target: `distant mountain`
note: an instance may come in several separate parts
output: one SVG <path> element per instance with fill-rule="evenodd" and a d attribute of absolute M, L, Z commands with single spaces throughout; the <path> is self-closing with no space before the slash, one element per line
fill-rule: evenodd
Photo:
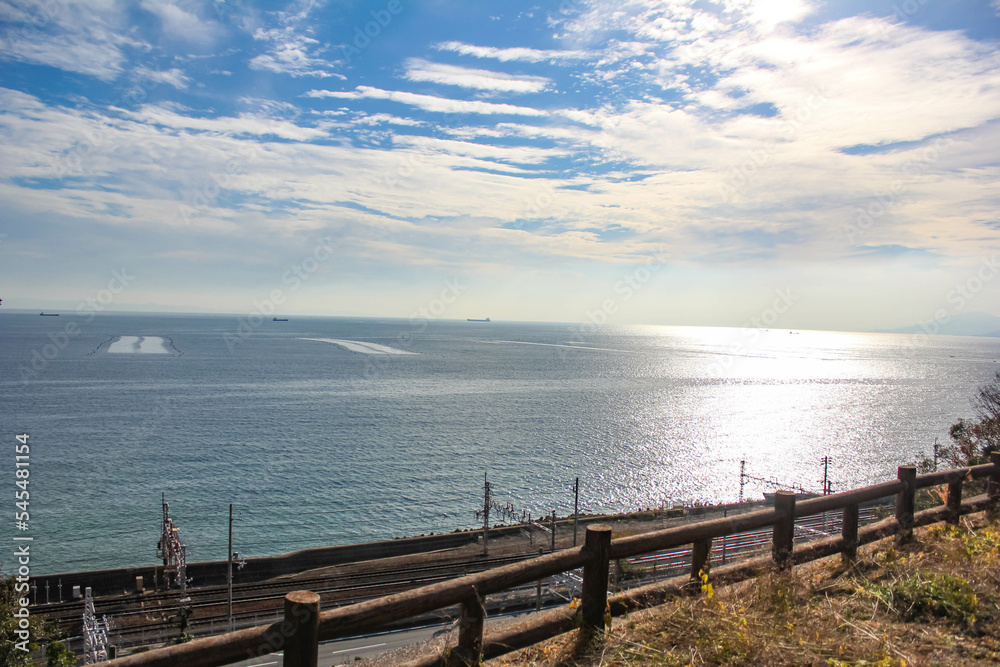
<path fill-rule="evenodd" d="M 1000 317 L 980 312 L 950 314 L 944 322 L 932 320 L 928 320 L 918 324 L 891 330 L 882 331 L 879 333 L 900 333 L 904 334 L 925 333 L 941 335 L 1000 337 Z"/>

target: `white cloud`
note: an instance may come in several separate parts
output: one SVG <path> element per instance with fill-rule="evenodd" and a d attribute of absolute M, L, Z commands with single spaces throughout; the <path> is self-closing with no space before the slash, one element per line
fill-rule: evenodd
<path fill-rule="evenodd" d="M 300 126 L 288 121 L 278 120 L 264 116 L 247 114 L 234 117 L 200 118 L 182 115 L 161 105 L 144 105 L 137 111 L 127 113 L 127 116 L 139 122 L 159 125 L 174 129 L 182 129 L 230 135 L 276 136 L 295 141 L 305 141 L 328 136 L 325 130 Z"/>
<path fill-rule="evenodd" d="M 139 79 L 144 79 L 158 83 L 166 83 L 178 89 L 185 89 L 190 84 L 191 79 L 183 73 L 180 69 L 174 68 L 167 70 L 153 70 L 141 65 L 134 70 Z"/>
<path fill-rule="evenodd" d="M 455 41 L 449 41 L 434 45 L 438 50 L 455 52 L 460 54 L 481 58 L 491 58 L 506 62 L 512 61 L 535 62 L 557 62 L 588 59 L 593 55 L 585 51 L 575 50 L 542 50 L 522 47 L 502 48 L 477 46 Z"/>
<path fill-rule="evenodd" d="M 141 5 L 144 9 L 157 16 L 160 20 L 163 31 L 173 39 L 205 46 L 212 44 L 216 39 L 219 28 L 217 23 L 187 10 L 168 0 L 142 0 Z"/>
<path fill-rule="evenodd" d="M 309 90 L 305 96 L 318 98 L 329 97 L 343 99 L 376 99 L 387 100 L 417 107 L 429 112 L 482 114 L 487 115 L 503 114 L 533 116 L 545 116 L 549 114 L 545 111 L 527 107 L 477 101 L 460 100 L 400 91 L 390 91 L 367 86 L 358 86 L 355 91 Z"/>
<path fill-rule="evenodd" d="M 406 78 L 412 81 L 432 82 L 494 92 L 533 93 L 542 91 L 551 84 L 551 80 L 545 77 L 526 75 L 515 75 L 479 69 L 471 69 L 457 66 L 435 63 L 418 58 L 411 58 L 406 61 Z"/>
<path fill-rule="evenodd" d="M 389 124 L 394 125 L 415 127 L 426 126 L 426 122 L 394 116 L 383 113 L 361 116 L 355 121 L 355 124 L 364 125 Z"/>
<path fill-rule="evenodd" d="M 298 34 L 293 27 L 288 26 L 278 29 L 259 29 L 254 32 L 254 39 L 271 43 L 269 53 L 259 55 L 251 59 L 249 64 L 252 69 L 264 70 L 287 74 L 296 77 L 308 76 L 321 78 L 334 77 L 346 79 L 344 75 L 332 71 L 336 64 L 310 54 L 315 50 L 318 40 Z"/>
<path fill-rule="evenodd" d="M 0 5 L 4 17 L 0 41 L 0 58 L 54 67 L 66 71 L 80 73 L 107 81 L 114 80 L 123 71 L 126 60 L 125 49 L 133 48 L 140 49 L 148 48 L 147 44 L 127 34 L 122 25 L 124 17 L 117 8 L 106 3 L 70 3 L 54 5 L 14 1 Z"/>

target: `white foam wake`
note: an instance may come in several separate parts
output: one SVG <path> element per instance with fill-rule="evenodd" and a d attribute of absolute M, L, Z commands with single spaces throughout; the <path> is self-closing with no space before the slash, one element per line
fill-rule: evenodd
<path fill-rule="evenodd" d="M 590 350 L 614 352 L 625 352 L 625 350 L 606 348 L 584 346 L 580 344 L 567 344 L 545 343 L 522 341 L 498 340 L 484 340 L 483 343 L 500 344 L 510 344 L 531 345 L 552 347 L 574 349 Z"/>
<path fill-rule="evenodd" d="M 110 344 L 106 352 L 110 353 L 151 354 L 170 354 L 165 341 L 162 337 L 150 336 L 143 337 L 135 336 L 121 336 Z"/>
<path fill-rule="evenodd" d="M 304 340 L 332 343 L 350 351 L 364 354 L 383 355 L 408 355 L 417 353 L 402 350 L 374 343 L 357 341 L 323 338 L 299 338 Z"/>

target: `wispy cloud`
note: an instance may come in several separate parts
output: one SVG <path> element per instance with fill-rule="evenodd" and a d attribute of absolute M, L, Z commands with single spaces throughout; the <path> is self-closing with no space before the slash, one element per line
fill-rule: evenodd
<path fill-rule="evenodd" d="M 212 20 L 181 7 L 177 3 L 166 0 L 142 0 L 141 4 L 142 8 L 158 17 L 163 30 L 171 39 L 206 46 L 211 45 L 216 39 L 220 29 L 218 24 Z"/>
<path fill-rule="evenodd" d="M 332 71 L 337 64 L 311 54 L 319 43 L 318 40 L 299 34 L 290 25 L 279 29 L 259 29 L 253 34 L 256 40 L 268 43 L 270 52 L 257 55 L 249 61 L 249 66 L 254 69 L 288 74 L 294 77 L 306 76 L 324 78 L 328 77 L 347 78 L 342 74 Z"/>
<path fill-rule="evenodd" d="M 448 51 L 479 58 L 489 58 L 498 60 L 502 62 L 518 61 L 535 63 L 542 62 L 555 62 L 581 60 L 593 57 L 591 53 L 578 50 L 543 50 L 524 47 L 502 48 L 473 45 L 457 41 L 448 41 L 434 45 L 437 50 Z"/>
<path fill-rule="evenodd" d="M 411 58 L 406 61 L 406 79 L 413 81 L 430 82 L 494 92 L 531 93 L 540 92 L 552 84 L 551 80 L 545 77 L 528 75 L 515 75 L 479 69 L 473 69 L 450 65 L 430 62 L 419 58 Z"/>
<path fill-rule="evenodd" d="M 138 111 L 126 113 L 128 117 L 143 123 L 157 125 L 173 129 L 183 129 L 230 135 L 276 136 L 285 139 L 297 141 L 306 141 L 328 136 L 325 130 L 301 126 L 289 121 L 276 119 L 265 116 L 246 114 L 235 117 L 200 118 L 182 114 L 162 105 L 144 105 Z"/>
<path fill-rule="evenodd" d="M 527 107 L 479 101 L 461 100 L 400 91 L 392 91 L 366 86 L 358 86 L 355 91 L 309 90 L 305 96 L 317 98 L 360 99 L 370 99 L 387 100 L 420 108 L 426 111 L 442 113 L 460 113 L 490 115 L 507 115 L 544 116 L 548 115 L 547 111 Z"/>
<path fill-rule="evenodd" d="M 0 58 L 52 67 L 66 71 L 88 75 L 107 81 L 114 80 L 123 71 L 127 49 L 146 49 L 148 44 L 122 30 L 123 17 L 116 8 L 85 3 L 42 3 L 15 1 L 0 5 L 3 19 L 0 35 Z"/>
<path fill-rule="evenodd" d="M 187 88 L 191 81 L 190 77 L 184 74 L 180 69 L 174 68 L 167 70 L 154 70 L 144 66 L 139 66 L 134 71 L 138 78 L 151 81 L 155 83 L 163 83 L 168 84 L 178 89 L 183 89 Z"/>

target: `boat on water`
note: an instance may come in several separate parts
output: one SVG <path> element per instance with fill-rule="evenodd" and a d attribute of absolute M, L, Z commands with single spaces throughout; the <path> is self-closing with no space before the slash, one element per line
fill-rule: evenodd
<path fill-rule="evenodd" d="M 491 319 L 488 317 L 484 319 L 481 319 L 467 318 L 468 323 L 469 322 L 491 322 Z"/>
<path fill-rule="evenodd" d="M 58 316 L 61 314 L 55 313 L 48 313 L 40 312 L 40 316 Z"/>
<path fill-rule="evenodd" d="M 274 322 L 286 322 L 288 321 L 287 318 L 281 319 L 283 318 L 277 318 L 276 317 L 272 318 L 273 323 Z"/>

